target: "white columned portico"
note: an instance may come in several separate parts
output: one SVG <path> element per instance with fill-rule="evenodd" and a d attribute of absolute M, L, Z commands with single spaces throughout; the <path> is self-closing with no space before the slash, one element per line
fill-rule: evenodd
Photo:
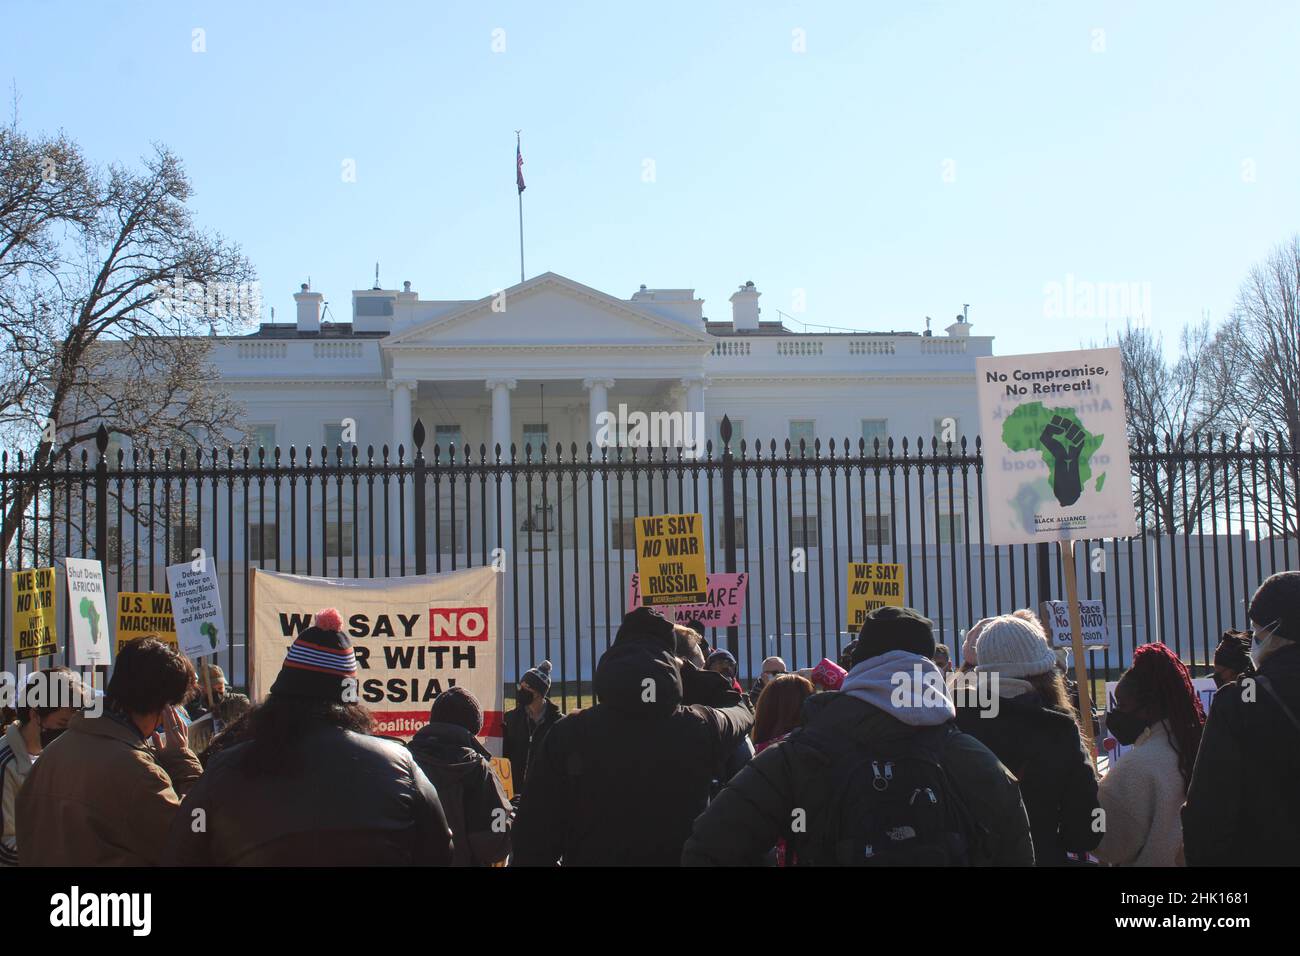
<path fill-rule="evenodd" d="M 602 431 L 601 422 L 608 411 L 608 392 L 614 385 L 614 380 L 609 378 L 584 378 L 583 384 L 589 395 L 588 410 L 589 435 L 592 446 L 592 462 L 600 462 L 603 450 L 612 447 L 618 440 L 617 424 L 604 428 L 604 434 L 597 438 Z M 597 554 L 603 555 L 607 553 L 606 545 L 607 523 L 605 518 L 606 500 L 606 480 L 603 474 L 595 473 L 591 488 L 592 514 L 591 544 L 593 561 Z"/>
<path fill-rule="evenodd" d="M 515 378 L 490 378 L 485 381 L 485 387 L 492 395 L 491 418 L 492 431 L 491 440 L 493 446 L 499 446 L 502 459 L 509 461 L 511 438 L 511 403 L 510 392 L 518 385 Z M 489 449 L 489 457 L 495 454 L 495 447 Z"/>

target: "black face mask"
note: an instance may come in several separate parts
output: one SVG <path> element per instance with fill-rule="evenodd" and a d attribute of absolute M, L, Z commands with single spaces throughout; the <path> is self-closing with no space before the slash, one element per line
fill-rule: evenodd
<path fill-rule="evenodd" d="M 522 688 L 516 691 L 516 701 L 519 706 L 529 706 L 535 699 L 535 694 L 530 690 Z"/>
<path fill-rule="evenodd" d="M 1131 746 L 1147 728 L 1149 723 L 1136 715 L 1125 711 L 1112 709 L 1107 715 L 1107 730 L 1123 746 Z"/>
<path fill-rule="evenodd" d="M 47 747 L 64 732 L 64 728 L 41 728 L 40 733 L 40 737 L 42 749 Z"/>

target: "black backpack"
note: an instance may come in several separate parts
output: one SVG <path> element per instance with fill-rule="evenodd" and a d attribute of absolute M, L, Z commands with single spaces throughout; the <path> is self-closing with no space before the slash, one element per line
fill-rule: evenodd
<path fill-rule="evenodd" d="M 808 730 L 799 735 L 802 742 L 821 752 L 828 762 L 817 799 L 809 801 L 806 839 L 796 835 L 791 839 L 798 861 L 815 865 L 924 866 L 965 866 L 971 864 L 972 844 L 978 840 L 978 829 L 943 768 L 940 756 L 947 737 L 958 732 L 952 724 L 920 729 L 905 739 L 886 746 L 861 743 Z"/>

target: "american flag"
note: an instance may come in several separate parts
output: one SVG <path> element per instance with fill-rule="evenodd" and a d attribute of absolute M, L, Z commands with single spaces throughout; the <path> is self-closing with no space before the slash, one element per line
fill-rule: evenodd
<path fill-rule="evenodd" d="M 522 194 L 526 187 L 522 170 L 523 162 L 520 144 L 517 137 L 517 189 L 519 194 Z"/>

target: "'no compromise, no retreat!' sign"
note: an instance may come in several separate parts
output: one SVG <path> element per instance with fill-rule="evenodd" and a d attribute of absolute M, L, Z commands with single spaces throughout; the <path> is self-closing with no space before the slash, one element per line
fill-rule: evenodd
<path fill-rule="evenodd" d="M 637 566 L 642 605 L 650 607 L 686 604 L 704 604 L 707 600 L 707 576 L 704 549 L 702 515 L 695 513 L 636 517 Z"/>

